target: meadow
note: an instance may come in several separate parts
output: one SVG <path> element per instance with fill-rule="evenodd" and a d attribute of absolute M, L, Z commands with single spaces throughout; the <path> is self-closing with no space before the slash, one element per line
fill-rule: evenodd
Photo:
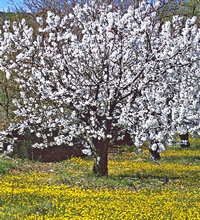
<path fill-rule="evenodd" d="M 200 146 L 193 145 L 189 148 L 173 147 L 162 153 L 159 164 L 150 161 L 146 150 L 138 156 L 135 156 L 134 152 L 126 151 L 119 154 L 109 154 L 109 175 L 105 177 L 97 177 L 92 172 L 93 158 L 72 158 L 68 160 L 57 163 L 45 163 L 14 159 L 16 160 L 0 159 L 0 220 L 12 220 L 16 219 L 25 220 L 33 219 L 38 220 L 59 220 L 63 219 L 78 220 L 99 220 L 103 219 L 114 220 L 146 219 L 161 220 L 191 220 L 200 219 Z"/>

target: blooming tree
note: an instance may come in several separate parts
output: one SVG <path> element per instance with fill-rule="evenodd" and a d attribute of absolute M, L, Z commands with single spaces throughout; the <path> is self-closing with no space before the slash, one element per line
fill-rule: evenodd
<path fill-rule="evenodd" d="M 28 27 L 24 19 L 19 24 L 6 22 L 0 40 L 0 69 L 6 73 L 8 78 L 13 74 L 20 88 L 20 98 L 13 101 L 17 108 L 15 113 L 21 120 L 18 125 L 21 129 L 28 128 L 42 141 L 33 143 L 33 147 L 43 148 L 55 144 L 59 145 L 63 143 L 73 146 L 77 140 L 82 142 L 85 146 L 85 153 L 95 155 L 94 172 L 101 175 L 107 175 L 108 149 L 111 140 L 121 140 L 128 131 L 134 141 L 139 148 L 145 140 L 150 142 L 150 148 L 154 149 L 156 144 L 160 151 L 164 148 L 161 143 L 167 139 L 171 140 L 173 135 L 187 122 L 183 120 L 178 124 L 179 117 L 174 117 L 177 107 L 187 109 L 185 98 L 177 98 L 181 93 L 190 94 L 199 104 L 199 95 L 195 95 L 199 87 L 195 80 L 199 79 L 199 42 L 200 32 L 196 27 L 194 19 L 186 21 L 185 28 L 181 30 L 179 17 L 175 17 L 171 23 L 160 24 L 157 18 L 157 11 L 143 1 L 137 10 L 130 6 L 126 11 L 114 10 L 112 6 L 90 4 L 82 6 L 76 5 L 70 14 L 61 17 L 49 11 L 45 20 L 38 16 L 37 21 L 40 26 L 38 30 Z M 189 118 L 197 124 L 190 127 L 195 131 L 199 129 L 199 121 L 195 118 Z M 187 117 L 193 112 L 194 108 L 187 111 Z M 193 89 L 190 80 L 191 76 L 195 83 Z M 199 113 L 198 107 L 195 111 L 196 117 Z M 190 100 L 185 94 L 186 100 Z"/>
<path fill-rule="evenodd" d="M 141 90 L 142 96 L 136 99 L 132 109 L 133 113 L 128 109 L 128 118 L 131 123 L 130 117 L 137 118 L 137 123 L 132 123 L 132 129 L 135 134 L 136 139 L 135 142 L 138 146 L 143 144 L 144 141 L 148 141 L 152 146 L 150 147 L 154 150 L 162 151 L 165 147 L 161 144 L 164 140 L 171 144 L 176 134 L 184 135 L 189 132 L 192 134 L 199 134 L 200 103 L 199 94 L 200 90 L 199 83 L 200 72 L 199 71 L 199 59 L 200 55 L 199 44 L 199 31 L 195 23 L 197 18 L 188 19 L 182 29 L 180 29 L 181 24 L 183 24 L 183 17 L 174 16 L 173 20 L 165 23 L 162 27 L 160 34 L 161 38 L 158 38 L 151 44 L 152 51 L 155 57 L 152 66 L 158 65 L 151 73 L 155 74 L 153 81 L 148 82 L 148 86 Z M 159 50 L 163 53 L 158 53 L 158 46 L 159 44 Z M 158 45 L 153 43 L 159 41 Z M 189 143 L 182 143 L 186 145 Z"/>

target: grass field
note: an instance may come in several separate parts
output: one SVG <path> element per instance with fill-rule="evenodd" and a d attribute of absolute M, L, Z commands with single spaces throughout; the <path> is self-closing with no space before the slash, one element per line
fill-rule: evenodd
<path fill-rule="evenodd" d="M 115 154 L 109 155 L 109 175 L 105 177 L 97 177 L 92 172 L 93 160 L 90 158 L 84 159 L 74 158 L 58 163 L 47 163 L 1 159 L 0 164 L 0 184 L 1 188 L 0 193 L 0 220 L 29 219 L 33 219 L 58 220 L 62 219 L 79 220 L 99 220 L 103 219 L 114 220 L 120 219 L 125 220 L 139 219 L 160 220 L 185 220 L 200 219 L 200 145 L 184 149 L 178 147 L 169 149 L 161 154 L 162 158 L 159 164 L 152 163 L 149 159 L 147 152 L 136 157 L 133 152 L 125 152 L 120 155 Z"/>

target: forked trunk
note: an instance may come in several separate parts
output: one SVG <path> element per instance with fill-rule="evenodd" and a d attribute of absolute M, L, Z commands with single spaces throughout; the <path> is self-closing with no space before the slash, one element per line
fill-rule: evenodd
<path fill-rule="evenodd" d="M 93 168 L 93 172 L 97 174 L 97 175 L 104 176 L 108 175 L 108 145 L 107 141 L 94 141 L 94 143 L 96 151 L 95 159 Z"/>

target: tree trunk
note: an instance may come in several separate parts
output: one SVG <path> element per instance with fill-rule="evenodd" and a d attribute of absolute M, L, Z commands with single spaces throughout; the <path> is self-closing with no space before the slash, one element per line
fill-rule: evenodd
<path fill-rule="evenodd" d="M 149 144 L 149 155 L 151 160 L 154 161 L 160 160 L 159 145 L 159 143 L 154 141 L 150 141 Z"/>
<path fill-rule="evenodd" d="M 149 149 L 149 154 L 151 159 L 157 161 L 155 160 L 160 160 L 160 155 L 158 151 L 157 150 L 153 151 L 152 149 Z"/>
<path fill-rule="evenodd" d="M 100 141 L 96 140 L 95 142 L 94 140 L 95 151 L 96 149 L 95 159 L 93 168 L 93 172 L 100 176 L 104 176 L 108 175 L 108 144 L 106 140 L 104 141 Z"/>
<path fill-rule="evenodd" d="M 189 147 L 190 145 L 189 139 L 189 135 L 187 131 L 187 133 L 182 135 L 180 133 L 179 137 L 180 135 L 180 142 L 181 142 L 180 146 L 184 148 L 185 147 Z"/>

